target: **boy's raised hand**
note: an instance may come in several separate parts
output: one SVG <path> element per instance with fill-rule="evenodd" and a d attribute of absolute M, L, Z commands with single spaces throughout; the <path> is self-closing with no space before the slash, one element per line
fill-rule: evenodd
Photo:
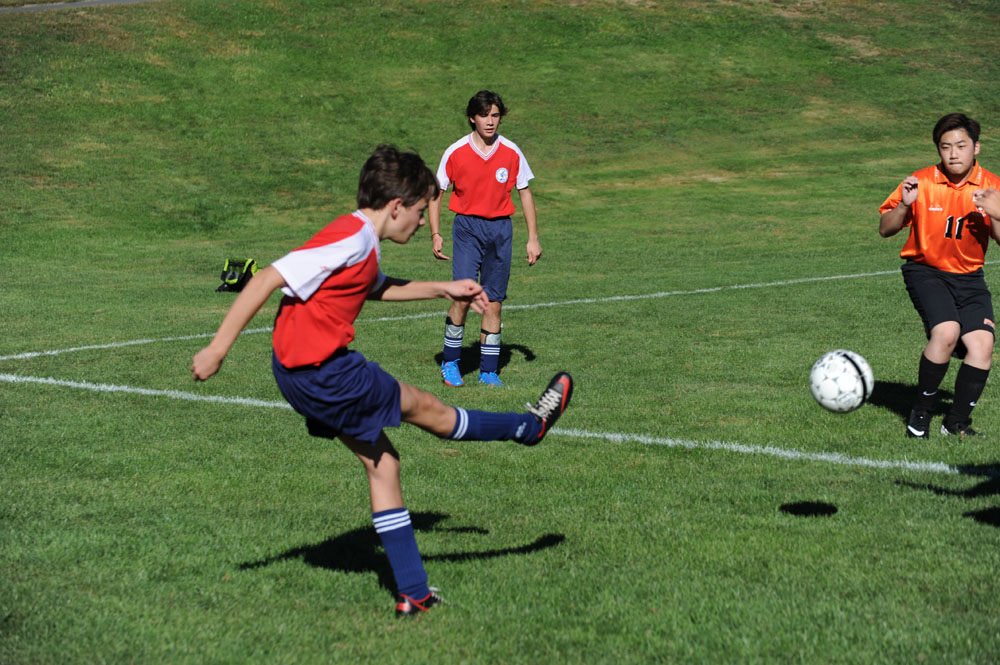
<path fill-rule="evenodd" d="M 917 199 L 919 179 L 915 176 L 911 175 L 904 179 L 901 186 L 902 202 L 904 205 L 911 206 Z"/>
<path fill-rule="evenodd" d="M 445 283 L 444 289 L 446 298 L 452 301 L 458 301 L 469 302 L 472 309 L 478 313 L 483 314 L 487 305 L 489 304 L 489 300 L 480 284 L 471 279 L 465 279 Z"/>
<path fill-rule="evenodd" d="M 993 219 L 1000 219 L 1000 191 L 991 187 L 992 188 L 976 190 L 973 194 L 973 202 Z"/>

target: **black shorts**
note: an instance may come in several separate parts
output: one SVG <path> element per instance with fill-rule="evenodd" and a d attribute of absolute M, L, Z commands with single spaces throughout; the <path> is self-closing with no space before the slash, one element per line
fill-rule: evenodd
<path fill-rule="evenodd" d="M 951 273 L 908 260 L 901 268 L 905 285 L 914 306 L 923 321 L 926 335 L 929 339 L 931 329 L 942 322 L 953 321 L 960 323 L 960 336 L 980 329 L 995 333 L 994 316 L 991 297 L 982 269 L 967 274 Z M 964 357 L 964 346 L 959 342 L 962 353 L 957 357 Z"/>

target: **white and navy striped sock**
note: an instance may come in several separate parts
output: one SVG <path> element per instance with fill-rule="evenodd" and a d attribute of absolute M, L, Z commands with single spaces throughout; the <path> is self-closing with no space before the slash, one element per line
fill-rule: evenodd
<path fill-rule="evenodd" d="M 375 529 L 379 536 L 393 572 L 399 593 L 418 599 L 426 597 L 430 592 L 427 582 L 427 576 L 416 541 L 409 512 L 404 507 L 372 513 Z"/>

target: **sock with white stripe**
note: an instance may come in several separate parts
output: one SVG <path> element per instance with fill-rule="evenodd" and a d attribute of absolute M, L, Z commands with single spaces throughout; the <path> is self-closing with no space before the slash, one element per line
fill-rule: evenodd
<path fill-rule="evenodd" d="M 497 371 L 500 352 L 500 333 L 490 333 L 484 329 L 480 331 L 485 340 L 481 344 L 480 371 L 486 373 L 496 373 Z"/>
<path fill-rule="evenodd" d="M 517 413 L 513 412 L 503 413 L 470 410 L 454 407 L 456 412 L 456 425 L 452 432 L 445 438 L 455 440 L 474 440 L 479 441 L 508 440 L 512 439 L 520 443 L 537 437 L 541 424 L 535 416 L 529 413 Z"/>
<path fill-rule="evenodd" d="M 427 577 L 416 541 L 409 513 L 404 507 L 372 513 L 373 523 L 381 541 L 395 578 L 398 592 L 416 599 L 424 598 L 430 593 Z"/>
<path fill-rule="evenodd" d="M 445 362 L 452 362 L 460 359 L 462 348 L 464 332 L 464 325 L 455 325 L 449 317 L 446 317 L 446 322 L 444 340 L 443 358 Z"/>

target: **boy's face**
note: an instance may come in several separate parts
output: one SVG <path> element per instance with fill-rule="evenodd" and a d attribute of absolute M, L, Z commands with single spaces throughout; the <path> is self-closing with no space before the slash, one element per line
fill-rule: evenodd
<path fill-rule="evenodd" d="M 978 142 L 972 141 L 965 129 L 955 129 L 943 134 L 938 144 L 938 150 L 943 168 L 947 174 L 953 178 L 962 178 L 970 172 L 975 162 L 975 157 L 979 154 L 980 146 Z"/>
<path fill-rule="evenodd" d="M 407 242 L 421 226 L 426 223 L 424 213 L 429 203 L 427 198 L 419 200 L 410 207 L 404 206 L 401 201 L 396 207 L 394 214 L 390 215 L 386 223 L 384 238 L 403 244 Z"/>
<path fill-rule="evenodd" d="M 482 113 L 469 118 L 473 126 L 475 132 L 484 142 L 489 143 L 495 138 L 501 119 L 500 111 L 496 105 L 492 105 L 488 112 Z"/>

